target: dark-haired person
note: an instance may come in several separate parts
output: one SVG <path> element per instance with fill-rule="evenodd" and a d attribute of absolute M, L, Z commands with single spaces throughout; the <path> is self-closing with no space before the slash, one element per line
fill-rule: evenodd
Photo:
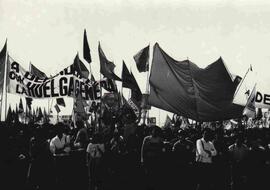
<path fill-rule="evenodd" d="M 196 160 L 198 167 L 197 174 L 197 178 L 198 182 L 197 189 L 203 190 L 207 190 L 211 189 L 214 181 L 213 180 L 213 169 L 212 171 L 213 164 L 212 166 L 213 161 L 212 159 L 215 155 L 216 157 L 217 152 L 212 142 L 213 138 L 213 134 L 211 130 L 207 128 L 206 128 L 203 133 L 203 137 L 197 140 L 196 143 Z"/>
<path fill-rule="evenodd" d="M 233 188 L 234 189 L 243 189 L 246 187 L 244 187 L 246 183 L 247 179 L 247 162 L 249 150 L 247 146 L 244 143 L 244 135 L 242 134 L 238 134 L 233 145 L 229 146 L 230 159 L 231 163 L 231 171 L 232 169 L 231 176 L 231 185 Z"/>
<path fill-rule="evenodd" d="M 44 127 L 39 127 L 35 128 L 35 132 L 34 137 L 31 138 L 30 143 L 31 168 L 30 166 L 28 176 L 32 187 L 39 189 L 50 189 L 49 185 L 51 181 L 48 177 L 52 177 L 49 174 L 52 165 L 49 147 L 49 144 L 47 140 L 47 133 Z"/>
<path fill-rule="evenodd" d="M 188 139 L 188 133 L 184 130 L 179 130 L 178 133 L 178 141 L 174 143 L 172 150 L 173 152 L 174 159 L 176 166 L 174 169 L 177 171 L 180 171 L 179 175 L 175 176 L 174 181 L 177 183 L 181 180 L 182 187 L 185 189 L 192 189 L 192 183 L 191 185 L 190 180 L 192 177 L 192 163 L 194 162 L 195 158 L 194 154 L 195 150 L 195 147 L 193 142 Z"/>
<path fill-rule="evenodd" d="M 214 174 L 215 182 L 215 188 L 221 190 L 227 190 L 229 186 L 230 180 L 230 168 L 229 164 L 228 145 L 228 141 L 225 137 L 224 130 L 220 128 L 219 128 L 215 130 L 215 139 L 213 142 L 215 147 L 217 151 L 217 155 L 213 158 L 214 166 L 214 170 L 215 176 Z M 219 172 L 222 171 L 224 172 Z"/>
<path fill-rule="evenodd" d="M 54 166 L 56 177 L 56 181 L 57 187 L 61 188 L 68 187 L 68 182 L 70 182 L 71 181 L 67 180 L 69 176 L 68 175 L 69 156 L 70 148 L 70 140 L 69 136 L 64 133 L 64 124 L 60 123 L 58 123 L 55 127 L 56 132 L 56 136 L 50 141 L 50 150 L 54 157 Z"/>
<path fill-rule="evenodd" d="M 162 130 L 157 126 L 152 126 L 152 128 L 151 135 L 147 136 L 144 138 L 141 150 L 141 161 L 145 169 L 146 174 L 147 178 L 148 188 L 153 188 L 155 189 L 160 187 L 160 182 L 162 181 L 161 176 L 163 175 L 161 172 L 161 165 L 165 163 L 162 163 L 163 154 L 165 150 L 165 149 L 162 136 Z"/>
<path fill-rule="evenodd" d="M 87 146 L 89 142 L 89 138 L 88 136 L 87 129 L 84 125 L 83 121 L 78 121 L 77 120 L 76 125 L 78 129 L 78 133 L 77 131 L 75 142 L 74 140 L 74 147 L 84 149 L 86 150 Z"/>
<path fill-rule="evenodd" d="M 56 155 L 57 154 L 62 154 L 69 153 L 70 149 L 70 137 L 64 133 L 64 126 L 65 125 L 59 124 L 55 126 L 56 130 L 56 135 L 50 142 L 50 149 L 52 153 L 52 154 Z"/>
<path fill-rule="evenodd" d="M 268 184 L 268 176 L 264 174 L 268 173 L 266 164 L 267 162 L 267 157 L 266 150 L 262 145 L 262 141 L 260 137 L 254 137 L 256 138 L 252 140 L 250 144 L 251 144 L 249 151 L 248 160 L 248 183 L 247 185 L 250 190 L 252 189 L 256 189 L 258 186 L 258 184 L 262 185 L 260 189 L 263 190 L 269 189 Z"/>

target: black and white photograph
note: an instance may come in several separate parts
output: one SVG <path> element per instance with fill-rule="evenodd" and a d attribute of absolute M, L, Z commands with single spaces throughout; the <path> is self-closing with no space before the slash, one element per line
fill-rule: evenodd
<path fill-rule="evenodd" d="M 263 0 L 68 0 L 0 0 L 0 190 L 266 190 L 270 189 L 270 182 L 268 178 L 270 173 L 270 1 Z"/>

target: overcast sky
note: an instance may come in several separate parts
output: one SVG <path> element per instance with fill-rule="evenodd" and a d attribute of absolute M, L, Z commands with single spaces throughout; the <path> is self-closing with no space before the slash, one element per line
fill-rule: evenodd
<path fill-rule="evenodd" d="M 199 66 L 204 67 L 222 56 L 230 71 L 235 74 L 243 76 L 250 64 L 268 86 L 270 77 L 269 73 L 270 53 L 270 2 L 266 0 L 234 0 L 230 1 L 212 0 L 205 1 L 197 0 L 170 0 L 139 0 L 135 1 L 121 0 L 96 1 L 92 0 L 56 0 L 52 1 L 46 0 L 0 0 L 0 46 L 4 45 L 5 39 L 8 38 L 8 50 L 10 55 L 27 70 L 30 61 L 36 66 L 47 74 L 54 74 L 72 63 L 77 51 L 82 57 L 82 50 L 83 30 L 86 29 L 93 59 L 92 67 L 95 76 L 99 77 L 99 61 L 97 51 L 98 40 L 108 58 L 116 64 L 116 73 L 121 76 L 122 64 L 122 58 L 134 73 L 143 92 L 145 91 L 146 81 L 146 74 L 138 73 L 132 57 L 135 53 L 148 44 L 153 45 L 156 41 L 169 55 L 178 60 L 182 60 L 188 58 Z M 163 122 L 167 112 L 161 112 L 161 122 Z M 151 114 L 158 117 L 158 112 L 155 108 Z M 10 96 L 9 100 L 11 101 L 15 98 Z M 70 112 L 66 110 L 65 114 Z"/>

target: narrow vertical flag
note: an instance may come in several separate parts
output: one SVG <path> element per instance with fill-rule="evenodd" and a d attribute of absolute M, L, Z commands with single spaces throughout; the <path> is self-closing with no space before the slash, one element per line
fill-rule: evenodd
<path fill-rule="evenodd" d="M 134 86 L 131 90 L 131 98 L 137 101 L 137 102 L 141 102 L 142 98 L 142 93 L 136 80 L 132 72 L 131 73 L 132 79 Z"/>
<path fill-rule="evenodd" d="M 45 79 L 48 78 L 47 75 L 36 67 L 30 62 L 30 73 L 33 75 L 37 76 L 41 79 Z"/>
<path fill-rule="evenodd" d="M 133 57 L 136 63 L 137 68 L 139 72 L 144 72 L 149 71 L 149 44 L 148 46 L 139 51 L 136 55 L 133 56 L 135 57 Z"/>
<path fill-rule="evenodd" d="M 128 88 L 133 89 L 131 88 L 136 88 L 136 84 L 134 84 L 134 80 L 129 71 L 124 61 L 123 60 L 122 73 L 122 85 L 124 88 Z"/>
<path fill-rule="evenodd" d="M 74 60 L 73 66 L 74 66 L 75 71 L 77 71 L 80 76 L 86 79 L 88 79 L 89 73 L 89 71 L 84 64 L 79 58 L 78 54 L 77 54 Z"/>
<path fill-rule="evenodd" d="M 30 111 L 31 109 L 31 107 L 33 99 L 31 98 L 27 97 L 25 98 L 26 102 L 26 103 L 28 107 Z"/>
<path fill-rule="evenodd" d="M 171 118 L 167 115 L 164 125 L 164 128 L 169 128 L 172 123 L 172 122 Z"/>
<path fill-rule="evenodd" d="M 54 107 L 58 114 L 60 111 L 61 111 L 57 103 Z"/>
<path fill-rule="evenodd" d="M 94 83 L 96 81 L 94 76 L 95 75 L 91 74 L 91 82 Z"/>
<path fill-rule="evenodd" d="M 6 120 L 7 123 L 11 123 L 13 119 L 12 117 L 13 113 L 12 115 L 11 105 L 9 105 L 8 111 L 7 115 Z"/>
<path fill-rule="evenodd" d="M 23 113 L 24 111 L 22 100 L 20 97 L 19 108 L 19 113 Z"/>
<path fill-rule="evenodd" d="M 256 114 L 256 119 L 258 120 L 262 119 L 263 115 L 262 110 L 262 108 L 258 108 L 258 110 Z"/>
<path fill-rule="evenodd" d="M 90 64 L 92 61 L 91 57 L 90 50 L 87 38 L 86 29 L 84 31 L 83 49 L 83 56 L 86 61 Z"/>

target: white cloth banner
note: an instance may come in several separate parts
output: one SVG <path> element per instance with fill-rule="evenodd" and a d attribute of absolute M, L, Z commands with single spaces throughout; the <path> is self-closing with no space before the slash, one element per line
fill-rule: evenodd
<path fill-rule="evenodd" d="M 240 83 L 235 93 L 233 103 L 244 106 L 247 104 L 247 101 L 256 83 L 256 87 L 255 106 L 257 108 L 270 108 L 270 88 L 269 84 L 266 84 L 266 81 L 263 80 L 259 77 L 252 71 L 249 71 L 246 76 Z"/>
<path fill-rule="evenodd" d="M 107 80 L 92 83 L 89 79 L 85 79 L 79 76 L 79 75 L 74 69 L 73 65 L 66 68 L 53 77 L 45 79 L 41 79 L 37 76 L 31 74 L 23 68 L 16 62 L 9 57 L 8 61 L 7 80 L 7 92 L 10 93 L 33 98 L 53 98 L 69 96 L 70 97 L 76 97 L 80 96 L 86 100 L 98 100 L 101 98 L 100 93 L 100 86 L 108 89 L 114 91 L 115 86 Z"/>

